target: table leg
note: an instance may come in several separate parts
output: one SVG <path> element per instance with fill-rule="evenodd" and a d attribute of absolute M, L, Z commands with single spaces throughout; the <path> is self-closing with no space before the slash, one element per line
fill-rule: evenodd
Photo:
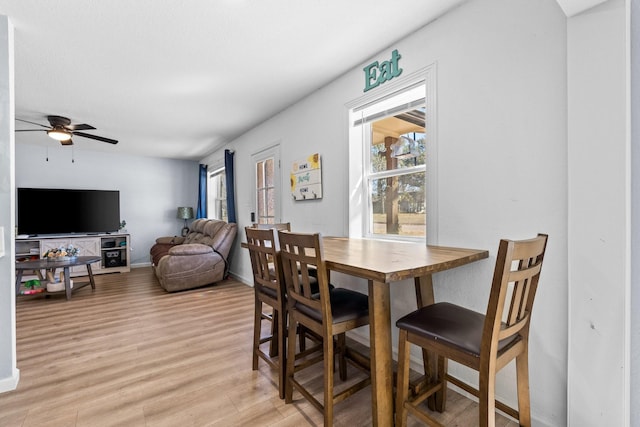
<path fill-rule="evenodd" d="M 90 283 L 92 289 L 95 290 L 95 285 L 94 278 L 92 273 L 92 269 L 90 264 L 86 264 L 86 266 Z"/>
<path fill-rule="evenodd" d="M 433 304 L 435 301 L 432 276 L 430 274 L 423 276 L 414 278 L 417 306 L 420 308 Z M 437 375 L 437 365 L 438 361 L 437 356 L 422 348 L 423 360 L 423 365 L 426 383 L 431 382 Z M 435 398 L 429 398 L 428 405 L 431 410 L 437 410 L 442 413 L 445 408 L 445 400 L 446 392 L 439 391 L 435 394 Z M 419 389 L 419 385 L 416 387 Z"/>
<path fill-rule="evenodd" d="M 390 284 L 369 280 L 369 312 L 370 326 L 371 366 L 372 408 L 372 426 L 393 426 L 393 379 L 390 306 Z"/>
<path fill-rule="evenodd" d="M 71 299 L 72 290 L 70 284 L 70 274 L 69 267 L 66 265 L 63 269 L 64 278 L 66 295 L 66 299 L 69 300 Z"/>
<path fill-rule="evenodd" d="M 20 291 L 20 287 L 23 274 L 23 270 L 17 270 L 16 273 L 15 293 L 16 296 L 19 295 Z"/>

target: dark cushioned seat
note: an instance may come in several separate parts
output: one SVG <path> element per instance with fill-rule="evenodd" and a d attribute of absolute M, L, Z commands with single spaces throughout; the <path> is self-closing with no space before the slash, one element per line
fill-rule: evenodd
<path fill-rule="evenodd" d="M 440 340 L 479 358 L 485 315 L 460 306 L 445 302 L 441 302 L 424 307 L 403 317 L 396 322 L 397 327 L 432 340 Z M 499 342 L 498 346 L 500 351 L 518 337 L 512 336 Z"/>
<path fill-rule="evenodd" d="M 337 323 L 359 318 L 368 315 L 368 297 L 358 292 L 342 288 L 336 288 L 330 291 L 330 301 L 333 323 Z M 319 322 L 323 321 L 321 311 L 313 310 L 307 306 L 300 304 L 296 305 L 297 310 Z"/>
<path fill-rule="evenodd" d="M 309 281 L 313 299 L 319 299 L 319 290 L 317 276 L 317 271 L 314 267 L 313 269 L 309 269 Z M 275 270 L 271 266 L 269 270 L 272 277 L 275 275 Z M 329 289 L 331 290 L 335 288 L 334 284 L 329 284 Z M 299 275 L 300 282 L 302 282 L 302 277 L 303 276 Z"/>

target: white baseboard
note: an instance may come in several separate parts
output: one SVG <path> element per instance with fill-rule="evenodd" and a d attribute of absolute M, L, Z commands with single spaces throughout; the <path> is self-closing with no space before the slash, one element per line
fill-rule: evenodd
<path fill-rule="evenodd" d="M 0 379 L 0 393 L 12 391 L 16 389 L 19 381 L 20 373 L 19 369 L 15 369 L 11 377 Z"/>
<path fill-rule="evenodd" d="M 131 263 L 130 268 L 138 268 L 147 267 L 151 266 L 151 262 L 142 262 L 144 263 L 138 263 L 132 264 Z"/>
<path fill-rule="evenodd" d="M 243 283 L 244 284 L 252 287 L 253 285 L 253 277 L 246 278 L 235 273 L 231 271 L 229 271 L 229 276 L 230 276 L 234 279 Z"/>

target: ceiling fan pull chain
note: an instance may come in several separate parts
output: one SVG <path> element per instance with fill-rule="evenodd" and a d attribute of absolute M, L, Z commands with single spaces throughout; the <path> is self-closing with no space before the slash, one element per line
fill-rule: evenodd
<path fill-rule="evenodd" d="M 46 159 L 47 163 L 49 161 L 48 152 L 48 145 L 46 148 Z"/>
<path fill-rule="evenodd" d="M 75 163 L 75 149 L 73 145 L 72 146 L 72 163 Z"/>

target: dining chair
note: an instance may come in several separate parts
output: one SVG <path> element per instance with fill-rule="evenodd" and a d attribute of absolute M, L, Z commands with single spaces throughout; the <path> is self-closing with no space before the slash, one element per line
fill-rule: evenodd
<path fill-rule="evenodd" d="M 274 236 L 277 240 L 277 231 L 281 230 L 285 230 L 289 231 L 291 230 L 290 223 L 288 222 L 286 223 L 276 223 L 272 224 L 262 223 L 253 223 L 251 228 L 258 228 L 256 229 L 266 230 L 271 229 L 275 231 Z M 271 263 L 273 263 L 273 258 L 268 258 Z M 271 268 L 272 275 L 275 269 Z M 276 247 L 278 246 L 276 243 Z"/>
<path fill-rule="evenodd" d="M 324 426 L 333 425 L 333 410 L 334 404 L 341 401 L 370 384 L 370 369 L 362 359 L 347 349 L 345 335 L 346 331 L 369 324 L 368 297 L 362 293 L 342 288 L 330 289 L 322 251 L 321 239 L 318 233 L 308 234 L 279 231 L 280 252 L 287 295 L 287 310 L 289 318 L 288 342 L 294 342 L 296 326 L 300 325 L 322 337 L 322 350 L 320 354 L 307 351 L 297 353 L 294 345 L 288 345 L 285 392 L 285 403 L 293 402 L 293 390 L 295 389 L 324 415 Z M 323 362 L 323 399 L 322 404 L 295 374 L 321 361 Z M 346 364 L 347 358 L 355 366 L 367 372 L 367 377 L 337 393 L 334 392 L 334 358 L 336 354 L 340 357 L 339 375 L 342 380 L 346 379 Z M 316 270 L 318 288 L 313 290 L 310 269 Z"/>
<path fill-rule="evenodd" d="M 281 265 L 277 248 L 274 228 L 268 228 L 262 229 L 245 227 L 247 241 L 253 274 L 255 302 L 254 307 L 254 323 L 252 369 L 258 370 L 258 359 L 261 358 L 274 369 L 278 371 L 278 385 L 280 398 L 284 398 L 286 355 L 285 346 L 286 332 L 286 312 L 285 293 Z M 262 337 L 262 323 L 265 319 L 271 321 L 272 326 L 270 335 Z M 261 344 L 270 343 L 268 354 L 261 349 Z M 272 310 L 270 314 L 265 313 L 263 304 L 270 306 Z"/>
<path fill-rule="evenodd" d="M 289 222 L 285 222 L 287 223 L 279 223 L 267 224 L 263 223 L 257 224 L 259 223 L 254 223 L 253 226 L 255 228 L 259 228 L 264 229 L 271 228 L 277 231 L 283 230 L 290 231 L 291 231 L 291 226 Z M 311 269 L 310 272 L 312 276 L 312 277 L 316 277 L 316 273 L 315 269 Z"/>
<path fill-rule="evenodd" d="M 289 221 L 285 223 L 253 223 L 252 227 L 260 229 L 272 229 L 276 231 L 276 232 L 282 230 L 291 231 L 291 225 Z M 312 340 L 316 344 L 321 341 L 321 338 L 310 333 L 310 331 L 305 331 L 304 328 L 298 328 L 298 335 L 299 345 L 302 351 L 306 349 L 306 339 L 308 338 Z M 315 269 L 311 269 L 310 273 L 313 278 L 312 281 L 314 287 L 317 287 L 316 278 L 316 274 Z M 274 354 L 274 350 L 272 349 L 270 354 Z M 267 316 L 263 316 L 263 318 L 268 318 Z M 330 287 L 334 287 L 331 284 Z M 277 239 L 277 234 L 275 236 Z M 275 323 L 273 326 L 275 327 Z M 286 329 L 286 322 L 285 327 Z M 272 271 L 273 274 L 273 268 Z"/>
<path fill-rule="evenodd" d="M 495 426 L 495 409 L 497 408 L 518 420 L 521 426 L 531 426 L 528 363 L 528 343 L 531 314 L 547 243 L 548 235 L 538 234 L 536 238 L 520 241 L 504 240 L 500 241 L 487 309 L 485 315 L 444 301 L 423 307 L 399 319 L 396 324 L 399 329 L 398 365 L 396 412 L 396 426 L 406 426 L 408 412 L 429 425 L 441 425 L 420 408 L 420 404 L 430 397 L 435 397 L 435 407 L 440 411 L 444 411 L 448 381 L 479 398 L 479 426 Z M 410 342 L 438 356 L 431 383 L 415 396 L 409 396 L 409 368 Z M 495 399 L 495 374 L 513 359 L 516 360 L 518 411 Z M 479 385 L 477 389 L 448 374 L 447 369 L 448 358 L 479 372 Z"/>

